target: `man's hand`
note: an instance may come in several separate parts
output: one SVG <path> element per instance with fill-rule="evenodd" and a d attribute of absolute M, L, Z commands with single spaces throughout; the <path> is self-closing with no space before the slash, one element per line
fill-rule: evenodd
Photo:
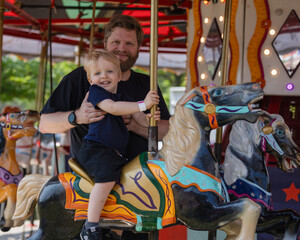
<path fill-rule="evenodd" d="M 87 93 L 80 107 L 80 108 L 75 111 L 76 119 L 76 123 L 79 124 L 87 124 L 98 121 L 103 119 L 106 113 L 102 110 L 96 110 L 91 103 L 87 101 L 89 93 L 88 91 Z"/>

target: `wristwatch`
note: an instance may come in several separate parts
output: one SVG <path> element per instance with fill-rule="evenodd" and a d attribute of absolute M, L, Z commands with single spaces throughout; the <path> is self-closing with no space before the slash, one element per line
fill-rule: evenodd
<path fill-rule="evenodd" d="M 76 122 L 76 118 L 75 111 L 73 111 L 69 114 L 68 118 L 68 122 L 72 125 L 75 126 L 79 126 L 78 125 Z"/>

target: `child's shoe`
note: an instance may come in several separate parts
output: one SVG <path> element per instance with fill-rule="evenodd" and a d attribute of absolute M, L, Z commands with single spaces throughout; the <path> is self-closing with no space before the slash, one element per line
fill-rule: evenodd
<path fill-rule="evenodd" d="M 86 226 L 83 226 L 81 231 L 80 236 L 81 240 L 102 240 L 101 234 L 101 230 L 100 227 L 92 227 L 86 230 L 85 227 Z"/>

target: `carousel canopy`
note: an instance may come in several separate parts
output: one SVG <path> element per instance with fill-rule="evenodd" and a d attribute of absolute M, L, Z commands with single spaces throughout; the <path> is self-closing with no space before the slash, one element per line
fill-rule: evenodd
<path fill-rule="evenodd" d="M 48 30 L 51 30 L 51 39 L 55 49 L 53 55 L 60 55 L 61 57 L 68 58 L 75 47 L 81 46 L 85 49 L 89 47 L 93 7 L 93 1 L 73 0 L 5 0 L 4 5 L 5 11 L 3 32 L 4 36 L 3 45 L 3 52 L 8 52 L 21 51 L 35 54 L 40 51 L 39 42 L 48 38 Z M 158 53 L 169 53 L 163 57 L 160 62 L 168 61 L 170 65 L 183 64 L 185 61 L 184 57 L 174 58 L 172 54 L 186 55 L 187 29 L 187 9 L 191 7 L 192 1 L 159 0 L 158 3 Z M 121 14 L 134 16 L 139 20 L 143 28 L 145 38 L 141 48 L 141 52 L 149 53 L 150 43 L 150 32 L 151 0 L 140 0 L 134 1 L 128 0 L 122 1 L 118 0 L 109 0 L 105 1 L 97 1 L 94 21 L 95 25 L 94 39 L 93 44 L 95 48 L 103 48 L 103 35 L 105 25 L 113 14 Z M 142 58 L 143 63 L 148 61 Z"/>

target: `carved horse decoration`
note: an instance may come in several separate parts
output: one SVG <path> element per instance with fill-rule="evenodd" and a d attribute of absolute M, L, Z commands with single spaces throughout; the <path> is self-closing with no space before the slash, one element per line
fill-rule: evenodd
<path fill-rule="evenodd" d="M 300 215 L 293 210 L 289 209 L 284 209 L 277 211 L 273 211 L 271 197 L 269 176 L 265 161 L 264 154 L 266 151 L 276 157 L 277 161 L 277 166 L 284 171 L 300 166 L 300 148 L 292 141 L 291 132 L 281 116 L 277 114 L 268 114 L 267 112 L 254 124 L 244 121 L 237 121 L 233 126 L 230 135 L 230 141 L 226 151 L 224 165 L 223 164 L 225 182 L 228 187 L 228 193 L 231 201 L 244 197 L 250 198 L 261 206 L 261 214 L 258 223 L 257 232 L 264 232 L 272 234 L 278 238 L 286 240 L 296 240 L 300 221 Z"/>
<path fill-rule="evenodd" d="M 16 159 L 15 151 L 16 145 L 16 141 L 21 138 L 25 136 L 32 136 L 38 131 L 34 127 L 34 123 L 39 120 L 38 112 L 29 110 L 24 112 L 10 113 L 2 114 L 0 118 L 0 187 L 0 203 L 6 202 L 6 207 L 0 223 L 1 230 L 6 231 L 10 229 L 10 227 L 22 225 L 23 221 L 12 221 L 12 217 L 15 209 L 17 187 L 20 181 L 23 177 L 23 174 Z"/>
<path fill-rule="evenodd" d="M 261 115 L 261 111 L 252 109 L 251 104 L 263 98 L 263 93 L 258 84 L 249 83 L 240 85 L 221 87 L 212 86 L 196 88 L 185 94 L 177 104 L 174 115 L 170 120 L 170 126 L 169 131 L 163 140 L 163 148 L 154 159 L 148 159 L 147 153 L 143 153 L 127 164 L 123 169 L 121 178 L 116 184 L 108 198 L 101 214 L 100 226 L 105 227 L 149 232 L 176 224 L 183 224 L 192 229 L 205 231 L 220 228 L 237 220 L 241 221 L 242 225 L 237 231 L 237 240 L 254 240 L 256 226 L 260 211 L 259 205 L 248 199 L 239 199 L 233 202 L 225 203 L 221 185 L 218 162 L 213 155 L 209 143 L 209 136 L 211 129 L 229 124 L 241 119 L 253 122 Z M 74 173 L 64 173 L 50 178 L 39 175 L 29 175 L 22 180 L 18 188 L 17 207 L 13 218 L 21 220 L 29 217 L 37 201 L 40 215 L 40 228 L 28 239 L 32 240 L 43 239 L 76 239 L 87 215 L 88 198 L 93 182 L 80 168 L 73 166 Z"/>

